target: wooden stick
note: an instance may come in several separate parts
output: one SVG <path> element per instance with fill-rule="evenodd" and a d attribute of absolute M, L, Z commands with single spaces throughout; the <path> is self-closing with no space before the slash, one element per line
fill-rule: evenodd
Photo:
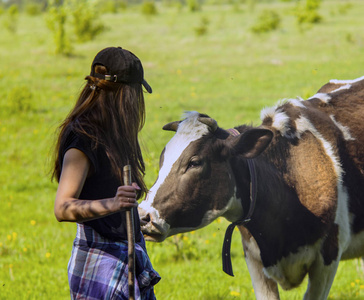
<path fill-rule="evenodd" d="M 133 209 L 126 210 L 127 224 L 128 247 L 128 278 L 129 296 L 129 300 L 135 300 L 135 241 L 134 226 Z M 123 173 L 124 185 L 132 185 L 131 178 L 131 165 L 126 165 L 123 169 Z"/>

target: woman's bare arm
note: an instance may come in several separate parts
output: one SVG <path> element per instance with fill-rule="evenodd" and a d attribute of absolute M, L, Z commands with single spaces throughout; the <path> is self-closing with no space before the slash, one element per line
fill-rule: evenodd
<path fill-rule="evenodd" d="M 115 197 L 96 200 L 80 200 L 79 197 L 86 179 L 90 171 L 90 163 L 86 155 L 81 151 L 72 147 L 66 153 L 64 157 L 61 175 L 56 195 L 54 210 L 57 221 L 82 222 L 99 218 L 110 214 L 130 208 L 137 207 L 138 203 L 136 199 L 136 186 L 120 186 L 116 192 Z"/>

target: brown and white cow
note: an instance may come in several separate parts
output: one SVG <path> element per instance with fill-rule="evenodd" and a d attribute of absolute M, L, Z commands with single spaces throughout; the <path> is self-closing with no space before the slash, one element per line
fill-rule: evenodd
<path fill-rule="evenodd" d="M 167 124 L 163 129 L 176 131 L 174 136 L 165 147 L 161 155 L 159 176 L 145 200 L 139 206 L 141 218 L 144 223 L 142 229 L 147 239 L 153 241 L 162 241 L 169 236 L 203 227 L 222 216 L 233 223 L 245 217 L 250 208 L 251 179 L 248 164 L 249 160 L 254 162 L 256 178 L 256 198 L 249 222 L 240 227 L 246 260 L 257 299 L 279 299 L 277 283 L 284 289 L 296 288 L 308 273 L 309 282 L 304 299 L 318 300 L 327 298 L 340 260 L 364 256 L 364 76 L 356 80 L 344 81 L 333 80 L 321 88 L 317 94 L 305 101 L 301 99 L 286 100 L 273 108 L 263 109 L 261 113 L 262 124 L 257 127 L 243 125 L 235 128 L 239 134 L 232 134 L 228 131 L 218 127 L 215 120 L 195 112 L 189 112 L 183 121 Z"/>

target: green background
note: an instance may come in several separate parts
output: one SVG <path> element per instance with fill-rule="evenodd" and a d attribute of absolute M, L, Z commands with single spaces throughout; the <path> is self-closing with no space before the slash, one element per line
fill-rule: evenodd
<path fill-rule="evenodd" d="M 318 24 L 298 26 L 293 12 L 297 2 L 257 1 L 254 6 L 247 3 L 218 5 L 206 4 L 197 12 L 191 12 L 184 6 L 165 5 L 163 1 L 157 3 L 158 14 L 151 16 L 143 15 L 139 6 L 132 6 L 115 14 L 105 13 L 99 17 L 109 29 L 91 41 L 73 44 L 74 48 L 71 56 L 55 55 L 53 37 L 46 25 L 44 15 L 30 16 L 24 13 L 19 14 L 16 33 L 0 26 L 0 255 L 0 299 L 68 299 L 67 265 L 75 232 L 75 224 L 57 222 L 52 212 L 57 184 L 50 181 L 50 176 L 55 130 L 72 107 L 84 83 L 84 77 L 89 73 L 91 61 L 97 52 L 106 46 L 121 46 L 135 53 L 143 62 L 146 79 L 153 88 L 153 95 L 146 94 L 147 120 L 140 138 L 147 167 L 145 181 L 150 188 L 157 177 L 159 154 L 173 134 L 161 130 L 163 124 L 180 119 L 184 111 L 195 110 L 209 115 L 218 121 L 219 127 L 228 128 L 245 123 L 258 125 L 262 107 L 275 105 L 280 99 L 312 96 L 320 87 L 331 79 L 353 79 L 364 75 L 364 0 L 333 1 L 325 0 L 318 11 L 324 20 Z M 169 238 L 162 244 L 146 243 L 154 266 L 163 278 L 156 288 L 157 299 L 255 299 L 249 275 L 243 257 L 243 251 L 238 231 L 234 234 L 232 249 L 235 278 L 225 275 L 221 269 L 221 249 L 224 232 L 228 224 L 223 218 L 201 230 Z M 341 262 L 329 299 L 364 299 L 364 281 L 360 260 Z M 270 32 L 255 35 L 250 29 L 264 9 L 275 10 L 281 17 L 280 28 Z M 287 292 L 281 292 L 281 299 L 302 299 L 306 281 L 300 288 Z M 204 24 L 206 31 L 202 36 L 195 33 Z M 0 22 L 6 18 L 2 13 Z"/>

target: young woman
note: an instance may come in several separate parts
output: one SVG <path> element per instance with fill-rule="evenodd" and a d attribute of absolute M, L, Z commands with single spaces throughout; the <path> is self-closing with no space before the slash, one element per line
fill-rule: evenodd
<path fill-rule="evenodd" d="M 136 278 L 135 299 L 155 299 L 153 287 L 160 279 L 158 273 L 153 269 L 147 254 L 143 237 L 140 231 L 140 222 L 137 210 L 137 199 L 147 192 L 143 179 L 145 169 L 137 133 L 142 129 L 145 119 L 145 111 L 143 87 L 151 94 L 152 89 L 144 79 L 144 74 L 141 62 L 133 53 L 119 47 L 109 47 L 99 52 L 92 63 L 91 72 L 75 106 L 60 127 L 56 151 L 53 175 L 59 183 L 55 201 L 54 212 L 58 221 L 77 222 L 77 233 L 68 267 L 69 282 L 72 299 L 128 299 L 128 290 L 126 209 L 133 208 L 135 228 L 135 260 Z M 131 165 L 133 185 L 128 187 L 123 184 L 122 167 L 127 164 Z"/>

